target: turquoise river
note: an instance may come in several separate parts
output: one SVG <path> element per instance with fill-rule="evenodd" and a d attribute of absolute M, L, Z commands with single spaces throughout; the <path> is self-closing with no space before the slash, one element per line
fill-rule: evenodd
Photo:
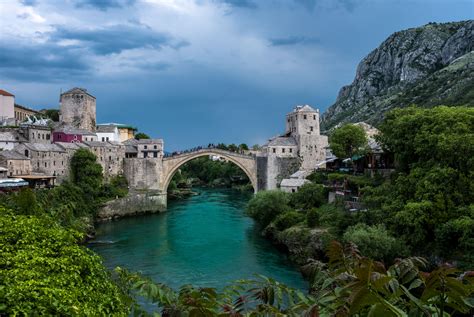
<path fill-rule="evenodd" d="M 174 288 L 184 284 L 189 284 L 221 288 L 234 280 L 252 278 L 259 274 L 274 278 L 294 288 L 307 289 L 307 285 L 294 265 L 268 241 L 259 235 L 258 229 L 252 220 L 244 215 L 244 208 L 251 195 L 231 190 L 215 189 L 198 189 L 200 195 L 180 201 L 169 203 L 168 211 L 164 213 L 126 218 L 98 225 L 96 238 L 90 243 L 89 247 L 102 256 L 106 266 L 112 269 L 117 266 L 125 267 L 133 271 L 141 272 L 159 282 L 165 283 Z"/>

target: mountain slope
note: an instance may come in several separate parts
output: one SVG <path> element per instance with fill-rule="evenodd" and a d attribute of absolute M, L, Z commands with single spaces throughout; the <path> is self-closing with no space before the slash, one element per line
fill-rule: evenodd
<path fill-rule="evenodd" d="M 440 24 L 431 23 L 424 26 L 394 33 L 377 48 L 361 61 L 357 69 L 355 78 L 352 84 L 342 88 L 335 103 L 322 115 L 322 128 L 329 129 L 341 123 L 365 121 L 375 125 L 381 121 L 385 112 L 396 107 L 403 107 L 413 104 L 425 107 L 430 107 L 443 104 L 450 105 L 467 105 L 474 106 L 474 51 L 474 20 Z"/>

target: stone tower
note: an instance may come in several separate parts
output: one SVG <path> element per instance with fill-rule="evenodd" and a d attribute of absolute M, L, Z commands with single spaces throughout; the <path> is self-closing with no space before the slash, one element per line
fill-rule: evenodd
<path fill-rule="evenodd" d="M 87 90 L 82 88 L 74 88 L 61 94 L 60 99 L 60 122 L 66 125 L 81 129 L 92 131 L 96 131 L 96 98 L 87 92 Z"/>
<path fill-rule="evenodd" d="M 320 135 L 319 112 L 308 105 L 296 106 L 293 111 L 286 115 L 286 135 L 291 136 L 295 139 L 298 145 L 298 154 L 302 160 L 301 170 L 314 170 L 317 164 L 325 160 L 325 154 L 328 143 L 327 136 Z"/>

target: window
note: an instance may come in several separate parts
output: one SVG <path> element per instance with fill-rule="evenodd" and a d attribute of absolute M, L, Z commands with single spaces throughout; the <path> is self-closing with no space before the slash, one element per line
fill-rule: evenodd
<path fill-rule="evenodd" d="M 156 152 L 154 152 L 153 155 L 154 158 L 157 158 L 158 157 L 158 153 Z"/>
<path fill-rule="evenodd" d="M 157 145 L 154 145 L 154 149 L 157 149 Z"/>
<path fill-rule="evenodd" d="M 292 192 L 293 193 L 297 192 L 296 191 L 293 187 Z"/>
<path fill-rule="evenodd" d="M 310 129 L 311 132 L 313 132 L 313 126 L 311 126 Z"/>
<path fill-rule="evenodd" d="M 28 157 L 29 155 L 29 151 L 26 149 L 24 152 L 25 156 Z"/>
<path fill-rule="evenodd" d="M 285 153 L 285 148 L 282 148 L 282 153 Z"/>
<path fill-rule="evenodd" d="M 144 149 L 147 149 L 147 145 L 144 145 Z"/>
<path fill-rule="evenodd" d="M 53 161 L 53 166 L 57 166 L 56 165 L 55 163 L 57 162 Z"/>
<path fill-rule="evenodd" d="M 307 115 L 305 115 L 302 117 L 306 120 L 307 119 Z"/>
<path fill-rule="evenodd" d="M 144 158 L 147 158 L 148 154 L 148 152 L 144 152 Z"/>
<path fill-rule="evenodd" d="M 46 134 L 46 139 L 49 140 L 50 140 L 50 134 L 48 134 L 50 133 Z"/>
<path fill-rule="evenodd" d="M 43 163 L 45 164 L 45 167 L 47 167 L 47 162 Z"/>
<path fill-rule="evenodd" d="M 112 161 L 112 157 L 110 155 L 109 157 L 109 161 Z"/>
<path fill-rule="evenodd" d="M 289 152 L 292 153 L 292 148 L 291 149 L 290 147 Z"/>
<path fill-rule="evenodd" d="M 313 115 L 313 120 L 316 120 L 316 115 Z"/>
<path fill-rule="evenodd" d="M 106 137 L 106 141 L 109 141 L 109 137 Z"/>
<path fill-rule="evenodd" d="M 105 137 L 102 137 L 102 142 L 106 141 L 105 140 Z"/>
<path fill-rule="evenodd" d="M 273 153 L 276 153 L 276 148 L 273 148 Z"/>

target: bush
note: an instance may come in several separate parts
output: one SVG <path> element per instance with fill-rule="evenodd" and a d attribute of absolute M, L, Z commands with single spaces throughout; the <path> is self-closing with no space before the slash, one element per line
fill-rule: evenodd
<path fill-rule="evenodd" d="M 348 228 L 343 237 L 344 241 L 356 244 L 363 255 L 376 260 L 383 260 L 388 262 L 392 261 L 395 257 L 400 256 L 403 251 L 401 243 L 396 240 L 385 228 L 383 225 L 369 226 L 362 224 L 358 224 Z"/>
<path fill-rule="evenodd" d="M 311 183 L 307 183 L 299 188 L 297 192 L 291 194 L 290 201 L 291 206 L 298 208 L 307 209 L 320 206 L 326 202 L 327 202 L 327 194 L 326 190 L 322 185 L 318 184 Z"/>
<path fill-rule="evenodd" d="M 312 228 L 318 226 L 320 222 L 320 216 L 318 210 L 315 208 L 313 208 L 309 210 L 306 215 L 306 219 L 308 227 Z"/>
<path fill-rule="evenodd" d="M 247 215 L 253 218 L 260 224 L 265 227 L 269 224 L 279 215 L 289 209 L 289 196 L 287 193 L 277 190 L 273 190 L 271 191 L 262 191 L 257 193 L 249 202 L 246 209 Z"/>
<path fill-rule="evenodd" d="M 0 226 L 2 233 L 0 237 L 0 274 L 1 278 L 0 295 L 0 315 L 11 316 L 70 316 L 74 315 L 95 316 L 127 316 L 128 312 L 127 298 L 117 285 L 113 283 L 109 274 L 102 264 L 100 257 L 94 254 L 87 248 L 77 245 L 77 241 L 83 238 L 77 231 L 63 229 L 55 222 L 44 217 L 16 215 L 0 207 Z"/>
<path fill-rule="evenodd" d="M 304 215 L 295 211 L 287 211 L 277 216 L 274 222 L 275 227 L 279 230 L 282 231 L 295 225 L 301 222 L 305 219 Z"/>
<path fill-rule="evenodd" d="M 109 198 L 124 197 L 128 194 L 128 182 L 126 178 L 122 175 L 118 175 L 113 177 L 112 177 L 109 182 L 103 185 L 102 190 L 101 196 L 105 198 Z"/>

